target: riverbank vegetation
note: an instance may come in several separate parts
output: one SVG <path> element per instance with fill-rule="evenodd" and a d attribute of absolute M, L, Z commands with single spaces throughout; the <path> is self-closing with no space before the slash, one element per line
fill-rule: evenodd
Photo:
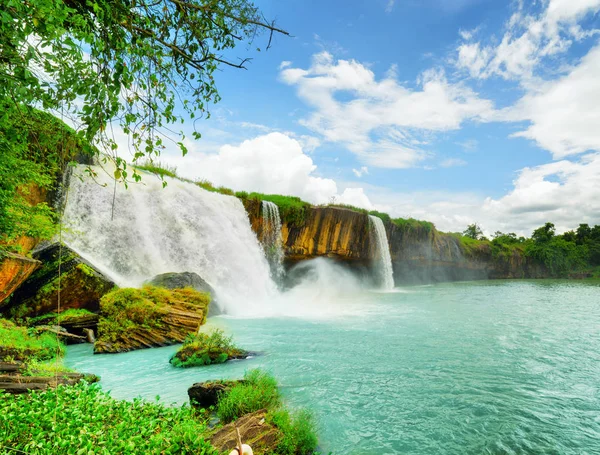
<path fill-rule="evenodd" d="M 228 360 L 232 359 L 245 357 L 246 352 L 234 345 L 232 336 L 227 337 L 221 329 L 216 329 L 209 333 L 200 332 L 195 334 L 190 334 L 185 340 L 183 344 L 169 361 L 175 367 L 183 368 L 223 363 Z"/>

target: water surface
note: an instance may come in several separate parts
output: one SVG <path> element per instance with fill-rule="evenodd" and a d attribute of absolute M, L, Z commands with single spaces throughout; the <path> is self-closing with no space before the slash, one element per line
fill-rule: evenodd
<path fill-rule="evenodd" d="M 209 367 L 177 370 L 167 363 L 177 347 L 143 350 L 124 354 L 92 356 L 89 345 L 69 347 L 66 363 L 79 370 L 97 373 L 102 377 L 101 385 L 115 397 L 128 399 L 139 396 L 151 399 L 158 395 L 167 403 L 186 403 L 188 387 L 195 382 L 218 378 L 239 378 L 249 368 L 262 367 L 274 373 L 282 385 L 283 394 L 290 407 L 310 407 L 318 418 L 321 447 L 324 452 L 356 454 L 600 454 L 600 283 L 567 281 L 490 281 L 404 288 L 392 293 L 365 292 L 333 300 L 320 308 L 293 312 L 300 317 L 240 319 L 213 317 L 208 323 L 226 329 L 243 348 L 264 353 L 256 358 Z"/>

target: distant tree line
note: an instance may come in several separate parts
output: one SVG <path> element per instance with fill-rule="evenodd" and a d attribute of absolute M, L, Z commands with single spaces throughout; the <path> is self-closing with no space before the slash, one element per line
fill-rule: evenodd
<path fill-rule="evenodd" d="M 570 272 L 600 266 L 600 224 L 592 227 L 588 224 L 580 224 L 577 229 L 568 231 L 560 235 L 556 234 L 555 225 L 549 222 L 533 231 L 531 238 L 527 238 L 511 233 L 495 232 L 491 241 L 484 236 L 480 226 L 475 223 L 468 226 L 462 235 L 468 238 L 490 243 L 494 255 L 499 256 L 512 254 L 515 248 L 521 250 L 525 256 L 535 259 L 545 266 L 552 275 L 557 276 L 565 275 Z"/>

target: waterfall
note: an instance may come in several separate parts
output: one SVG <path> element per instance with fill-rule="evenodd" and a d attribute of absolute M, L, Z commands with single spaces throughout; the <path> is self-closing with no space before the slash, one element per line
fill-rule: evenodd
<path fill-rule="evenodd" d="M 375 250 L 377 257 L 377 266 L 376 266 L 379 277 L 379 282 L 382 288 L 388 290 L 394 288 L 394 283 L 392 263 L 385 228 L 382 220 L 378 217 L 371 215 L 369 215 L 370 224 L 372 228 L 371 231 L 375 234 L 373 239 L 375 243 Z"/>
<path fill-rule="evenodd" d="M 116 184 L 113 215 L 113 181 L 102 168 L 93 168 L 99 176 L 94 180 L 87 177 L 80 166 L 72 177 L 63 219 L 69 231 L 63 236 L 68 245 L 113 279 L 120 286 L 138 286 L 158 274 L 169 272 L 196 272 L 215 288 L 221 310 L 231 314 L 252 314 L 255 308 L 273 296 L 277 291 L 269 273 L 269 267 L 257 238 L 251 228 L 243 205 L 237 198 L 207 191 L 192 183 L 169 178 L 167 187 L 163 189 L 161 181 L 153 175 L 144 175 L 141 183 L 131 183 L 127 189 L 121 184 Z"/>
<path fill-rule="evenodd" d="M 284 257 L 282 237 L 281 230 L 282 226 L 278 206 L 272 202 L 263 200 L 261 206 L 263 219 L 262 230 L 262 241 L 266 256 L 270 266 L 271 276 L 275 282 L 280 283 L 284 273 L 283 261 Z"/>

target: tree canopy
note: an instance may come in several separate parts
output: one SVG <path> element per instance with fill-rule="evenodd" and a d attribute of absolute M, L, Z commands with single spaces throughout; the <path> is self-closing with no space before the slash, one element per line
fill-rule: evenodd
<path fill-rule="evenodd" d="M 134 170 L 128 174 L 127 163 L 116 154 L 117 144 L 112 128 L 119 126 L 129 138 L 134 160 L 158 155 L 167 139 L 176 142 L 184 155 L 183 134 L 176 126 L 187 118 L 209 117 L 209 105 L 220 100 L 215 81 L 215 72 L 222 65 L 243 68 L 249 59 L 235 59 L 230 52 L 240 42 L 252 43 L 261 30 L 270 34 L 263 42 L 269 48 L 273 33 L 287 33 L 264 19 L 256 6 L 248 0 L 0 0 L 0 96 L 4 109 L 0 116 L 0 131 L 4 130 L 5 124 L 23 115 L 23 111 L 35 107 L 54 112 L 61 118 L 71 118 L 77 124 L 79 134 L 109 152 L 117 167 L 115 177 L 124 181 L 128 178 L 140 179 Z M 16 145 L 23 137 L 7 137 Z M 195 130 L 194 137 L 199 139 L 200 133 Z"/>

